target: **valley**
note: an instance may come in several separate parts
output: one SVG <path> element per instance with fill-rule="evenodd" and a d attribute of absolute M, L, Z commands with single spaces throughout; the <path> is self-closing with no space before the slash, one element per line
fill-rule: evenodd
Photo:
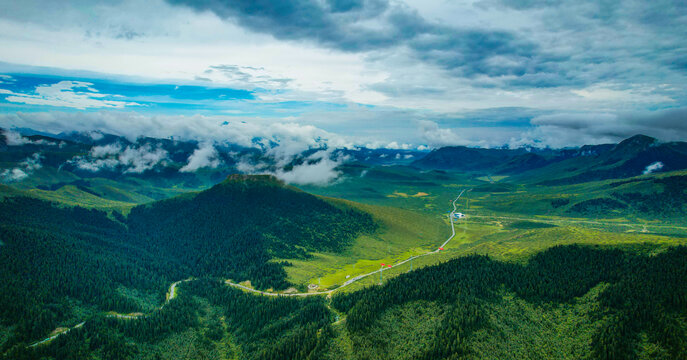
<path fill-rule="evenodd" d="M 680 314 L 684 288 L 675 285 L 685 279 L 684 249 L 687 244 L 684 200 L 687 168 L 628 177 L 545 184 L 540 179 L 548 165 L 553 178 L 565 162 L 581 162 L 574 156 L 499 176 L 500 166 L 491 156 L 486 165 L 473 164 L 475 170 L 426 169 L 399 163 L 381 165 L 359 161 L 340 166 L 341 179 L 327 186 L 292 186 L 271 175 L 238 175 L 230 166 L 199 175 L 187 174 L 181 187 L 177 175 L 164 169 L 140 175 L 90 174 L 45 166 L 26 181 L 0 186 L 2 276 L 0 301 L 5 327 L 1 329 L 2 357 L 10 359 L 56 357 L 77 352 L 95 358 L 179 358 L 185 352 L 216 359 L 340 358 L 361 359 L 388 353 L 391 358 L 430 359 L 459 354 L 476 358 L 500 358 L 511 349 L 523 356 L 566 358 L 553 349 L 566 348 L 568 353 L 603 358 L 625 355 L 679 354 L 683 343 L 665 331 L 683 331 L 683 326 L 642 310 L 643 322 L 621 341 L 611 339 L 633 308 L 614 297 L 619 291 L 636 306 L 660 308 L 671 314 Z M 19 161 L 37 148 L 8 147 Z M 656 285 L 665 293 L 655 298 L 641 298 L 646 291 L 657 292 Z M 454 344 L 451 335 L 465 340 Z"/>
<path fill-rule="evenodd" d="M 687 1 L 399 0 L 0 0 L 0 360 L 687 360 Z"/>

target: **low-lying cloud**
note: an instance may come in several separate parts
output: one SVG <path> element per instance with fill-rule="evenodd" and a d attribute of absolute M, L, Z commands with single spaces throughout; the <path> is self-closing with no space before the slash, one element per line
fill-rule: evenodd
<path fill-rule="evenodd" d="M 250 174 L 270 174 L 288 183 L 298 185 L 308 185 L 325 186 L 330 184 L 336 180 L 341 176 L 341 172 L 337 168 L 344 163 L 349 160 L 348 156 L 333 153 L 332 149 L 317 151 L 303 158 L 292 157 L 290 162 L 297 162 L 293 165 L 284 163 L 285 159 L 279 162 L 273 164 L 264 161 L 254 162 L 247 158 L 241 159 L 237 165 L 237 170 L 243 173 Z"/>
<path fill-rule="evenodd" d="M 348 159 L 343 156 L 337 156 L 332 159 L 332 154 L 328 151 L 322 150 L 308 156 L 302 164 L 294 166 L 289 170 L 279 169 L 273 174 L 288 183 L 303 185 L 312 185 L 323 186 L 329 184 L 338 178 L 342 173 L 335 169 Z"/>
<path fill-rule="evenodd" d="M 20 146 L 30 142 L 30 140 L 29 139 L 22 136 L 18 133 L 17 132 L 6 129 L 2 131 L 4 136 L 5 136 L 6 140 L 6 144 L 9 146 Z"/>
<path fill-rule="evenodd" d="M 201 168 L 215 168 L 219 166 L 221 162 L 218 157 L 218 153 L 213 144 L 208 142 L 200 145 L 189 157 L 186 165 L 179 170 L 181 172 L 194 172 Z"/>
<path fill-rule="evenodd" d="M 26 137 L 23 137 L 20 133 L 7 129 L 3 129 L 2 134 L 5 138 L 6 145 L 11 146 L 20 146 L 28 144 L 38 145 L 61 146 L 65 143 L 63 142 L 57 143 L 45 140 L 45 139 L 32 140 Z"/>
<path fill-rule="evenodd" d="M 160 147 L 154 148 L 148 144 L 142 145 L 137 147 L 132 145 L 124 147 L 121 144 L 116 143 L 99 146 L 94 146 L 86 156 L 79 156 L 69 161 L 78 168 L 84 170 L 92 172 L 97 172 L 104 169 L 114 170 L 119 169 L 124 173 L 130 173 L 139 174 L 152 169 L 159 164 L 164 165 L 168 158 L 168 152 Z"/>
<path fill-rule="evenodd" d="M 664 167 L 664 165 L 662 162 L 658 161 L 659 162 L 655 162 L 647 166 L 643 172 L 644 175 L 653 173 L 657 171 L 658 171 Z"/>
<path fill-rule="evenodd" d="M 28 177 L 36 170 L 42 168 L 41 161 L 42 157 L 40 153 L 35 153 L 20 163 L 18 167 L 13 168 L 4 170 L 0 172 L 0 178 L 4 182 L 15 182 L 20 181 Z"/>
<path fill-rule="evenodd" d="M 278 160 L 284 158 L 288 162 L 290 157 L 312 149 L 339 148 L 354 148 L 355 144 L 344 137 L 324 130 L 312 125 L 305 125 L 294 122 L 272 122 L 262 119 L 221 116 L 174 116 L 170 115 L 148 116 L 136 113 L 103 111 L 88 113 L 75 113 L 53 112 L 0 114 L 0 124 L 12 124 L 16 127 L 38 129 L 55 134 L 63 132 L 91 132 L 96 131 L 125 137 L 134 143 L 138 137 L 168 138 L 172 137 L 182 140 L 197 140 L 203 142 L 227 143 L 262 150 Z"/>

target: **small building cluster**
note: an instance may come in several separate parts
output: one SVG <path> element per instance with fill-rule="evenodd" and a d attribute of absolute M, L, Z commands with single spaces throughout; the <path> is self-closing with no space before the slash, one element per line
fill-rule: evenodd
<path fill-rule="evenodd" d="M 466 217 L 466 215 L 462 213 L 458 212 L 457 213 L 453 213 L 453 218 L 456 219 L 461 219 Z"/>

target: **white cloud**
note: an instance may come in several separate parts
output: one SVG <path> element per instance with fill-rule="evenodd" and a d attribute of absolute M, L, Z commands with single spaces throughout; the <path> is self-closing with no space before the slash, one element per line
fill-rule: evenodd
<path fill-rule="evenodd" d="M 19 93 L 7 91 L 3 93 L 10 95 L 5 98 L 6 101 L 31 105 L 40 105 L 75 108 L 83 110 L 91 108 L 122 108 L 126 106 L 130 106 L 141 105 L 137 103 L 105 99 L 113 95 L 99 93 L 96 89 L 92 88 L 92 83 L 76 81 L 61 81 L 55 84 L 45 85 L 38 85 L 33 92 L 36 94 Z"/>
<path fill-rule="evenodd" d="M 93 159 L 80 158 L 72 160 L 76 165 L 80 169 L 92 172 L 97 172 L 103 169 L 113 169 L 120 164 L 118 159 L 114 158 L 98 159 Z"/>
<path fill-rule="evenodd" d="M 411 144 L 403 143 L 399 144 L 398 142 L 394 141 L 393 141 L 385 146 L 385 148 L 389 149 L 400 150 L 408 150 L 412 148 L 412 146 Z"/>
<path fill-rule="evenodd" d="M 595 84 L 597 85 L 582 89 L 571 90 L 572 93 L 588 100 L 596 102 L 606 103 L 610 102 L 634 104 L 639 103 L 665 103 L 676 102 L 673 98 L 660 94 L 654 94 L 655 88 L 638 88 L 617 90 L 612 88 L 613 84 Z"/>
<path fill-rule="evenodd" d="M 274 165 L 264 162 L 255 163 L 245 158 L 240 160 L 236 169 L 243 173 L 250 174 L 270 174 L 290 184 L 326 186 L 336 180 L 342 173 L 335 169 L 342 164 L 349 160 L 349 156 L 334 155 L 332 149 L 318 151 L 300 160 L 300 163 L 286 170 L 282 164 L 278 163 Z M 296 159 L 292 156 L 291 161 Z"/>
<path fill-rule="evenodd" d="M 199 140 L 202 144 L 219 143 L 229 143 L 262 150 L 270 160 L 269 164 L 255 162 L 250 159 L 241 159 L 237 165 L 238 170 L 245 173 L 272 173 L 291 183 L 300 184 L 323 184 L 339 175 L 334 168 L 346 159 L 334 159 L 309 157 L 305 163 L 286 172 L 282 169 L 306 152 L 314 149 L 318 157 L 325 148 L 329 154 L 336 149 L 356 149 L 355 141 L 310 125 L 303 125 L 293 122 L 272 122 L 262 119 L 221 116 L 146 116 L 138 114 L 103 111 L 95 113 L 34 113 L 0 114 L 0 122 L 12 123 L 22 127 L 35 128 L 54 133 L 69 131 L 87 132 L 96 130 L 106 133 L 123 136 L 134 142 L 140 136 L 160 138 L 173 137 L 186 140 Z M 125 167 L 127 172 L 139 172 L 147 170 L 166 158 L 161 149 L 124 149 L 119 143 L 93 147 L 89 155 L 73 159 L 71 163 L 82 169 L 95 172 L 105 168 Z M 212 149 L 202 145 L 189 159 L 182 171 L 192 171 L 205 165 L 215 166 L 212 156 Z M 139 158 L 149 161 L 135 162 Z M 128 163 L 127 154 L 132 154 Z"/>
<path fill-rule="evenodd" d="M 443 129 L 435 122 L 427 120 L 420 120 L 418 122 L 421 139 L 428 144 L 435 146 L 468 145 L 470 142 L 462 138 L 451 129 Z"/>
<path fill-rule="evenodd" d="M 31 172 L 38 169 L 42 168 L 41 160 L 42 156 L 38 153 L 34 153 L 32 156 L 23 161 L 23 162 L 19 164 L 24 167 L 24 169 Z"/>
<path fill-rule="evenodd" d="M 295 166 L 287 172 L 283 169 L 279 169 L 273 174 L 278 178 L 288 183 L 300 185 L 312 185 L 323 186 L 329 184 L 342 174 L 335 169 L 348 159 L 340 156 L 333 159 L 331 157 L 331 151 L 322 150 L 315 153 L 306 158 L 302 164 Z"/>
<path fill-rule="evenodd" d="M 280 119 L 247 118 L 227 116 L 170 116 L 166 115 L 150 116 L 125 112 L 102 111 L 98 112 L 71 113 L 55 112 L 0 114 L 0 124 L 13 124 L 17 127 L 33 128 L 53 133 L 76 131 L 83 132 L 96 131 L 121 136 L 133 141 L 142 136 L 158 138 L 177 138 L 187 140 L 211 141 L 217 143 L 230 143 L 246 147 L 261 149 L 281 163 L 286 164 L 296 155 L 310 149 L 337 148 L 355 148 L 355 137 L 350 139 L 324 130 L 312 125 L 304 125 L 294 122 L 284 122 Z"/>
<path fill-rule="evenodd" d="M 58 146 L 63 147 L 64 142 L 57 143 L 43 139 L 33 140 L 23 136 L 19 133 L 8 129 L 6 129 L 2 131 L 6 139 L 6 145 L 11 146 L 19 146 L 27 144 L 39 145 L 54 146 Z"/>
<path fill-rule="evenodd" d="M 22 180 L 27 177 L 28 177 L 28 174 L 19 168 L 15 168 L 11 169 L 7 169 L 0 172 L 0 176 L 3 180 L 5 182 L 13 182 Z"/>
<path fill-rule="evenodd" d="M 616 143 L 633 135 L 642 134 L 669 141 L 680 141 L 687 138 L 687 123 L 684 119 L 687 115 L 687 108 L 679 108 L 649 112 L 627 113 L 613 113 L 609 112 L 595 113 L 560 113 L 538 116 L 532 119 L 531 123 L 534 127 L 524 131 L 516 137 L 511 138 L 509 143 L 510 147 L 517 147 L 528 146 L 556 148 L 589 144 Z"/>
<path fill-rule="evenodd" d="M 7 84 L 15 82 L 15 79 L 12 77 L 8 75 L 6 75 L 0 74 L 0 84 Z M 4 93 L 3 92 L 3 89 L 0 89 L 0 94 Z"/>
<path fill-rule="evenodd" d="M 152 168 L 168 158 L 168 154 L 166 150 L 159 148 L 152 150 L 148 144 L 137 148 L 127 147 L 119 156 L 119 160 L 122 165 L 126 167 L 125 173 L 141 173 Z"/>
<path fill-rule="evenodd" d="M 0 178 L 4 182 L 13 182 L 20 181 L 26 178 L 32 174 L 36 170 L 42 168 L 41 160 L 42 156 L 38 153 L 34 153 L 34 154 L 23 161 L 18 165 L 20 166 L 10 169 L 6 169 L 0 172 Z"/>
<path fill-rule="evenodd" d="M 90 153 L 91 157 L 96 158 L 103 158 L 107 157 L 111 155 L 116 155 L 120 153 L 122 149 L 122 145 L 118 143 L 108 144 L 99 146 L 95 146 L 91 148 Z"/>
<path fill-rule="evenodd" d="M 6 144 L 9 146 L 19 146 L 27 144 L 40 145 L 54 146 L 59 145 L 60 147 L 64 146 L 64 142 L 57 143 L 49 141 L 44 139 L 32 140 L 26 137 L 23 137 L 20 133 L 7 129 L 2 131 L 6 139 Z"/>
<path fill-rule="evenodd" d="M 139 147 L 131 146 L 124 147 L 119 144 L 109 144 L 101 146 L 94 146 L 87 156 L 80 156 L 73 158 L 70 162 L 83 170 L 95 172 L 105 169 L 115 169 L 121 167 L 124 173 L 141 173 L 147 170 L 153 169 L 156 165 L 161 164 L 168 159 L 168 155 L 167 151 L 159 147 L 154 149 L 148 144 Z"/>
<path fill-rule="evenodd" d="M 6 129 L 2 131 L 4 136 L 5 136 L 6 140 L 6 144 L 9 146 L 18 146 L 23 145 L 30 142 L 31 141 L 27 138 L 23 137 L 18 133 L 14 131 L 8 130 L 10 129 Z"/>
<path fill-rule="evenodd" d="M 96 141 L 100 140 L 104 138 L 104 136 L 101 132 L 97 131 L 90 131 L 86 134 L 93 140 Z"/>
<path fill-rule="evenodd" d="M 186 165 L 182 167 L 179 171 L 184 172 L 194 172 L 201 168 L 215 168 L 219 166 L 220 162 L 217 151 L 212 143 L 208 142 L 200 145 L 189 157 Z"/>
<path fill-rule="evenodd" d="M 664 164 L 662 162 L 658 161 L 659 162 L 655 162 L 647 166 L 643 172 L 644 175 L 653 173 L 663 168 L 664 166 Z"/>

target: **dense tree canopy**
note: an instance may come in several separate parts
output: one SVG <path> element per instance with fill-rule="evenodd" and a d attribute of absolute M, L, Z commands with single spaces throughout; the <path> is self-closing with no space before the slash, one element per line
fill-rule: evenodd
<path fill-rule="evenodd" d="M 335 205 L 312 195 L 290 188 L 270 177 L 236 177 L 205 191 L 134 208 L 126 218 L 119 214 L 110 216 L 105 212 L 77 207 L 62 207 L 40 200 L 21 197 L 8 197 L 0 203 L 0 325 L 15 326 L 10 339 L 0 343 L 0 351 L 22 342 L 27 343 L 44 337 L 59 325 L 76 321 L 75 308 L 127 313 L 144 311 L 141 305 L 117 289 L 123 288 L 157 294 L 157 303 L 163 302 L 165 292 L 170 283 L 193 276 L 212 276 L 240 281 L 249 280 L 259 288 L 283 288 L 288 286 L 282 264 L 269 261 L 274 257 L 308 257 L 308 251 L 338 251 L 344 249 L 359 233 L 375 231 L 376 225 L 370 215 L 339 204 Z"/>

